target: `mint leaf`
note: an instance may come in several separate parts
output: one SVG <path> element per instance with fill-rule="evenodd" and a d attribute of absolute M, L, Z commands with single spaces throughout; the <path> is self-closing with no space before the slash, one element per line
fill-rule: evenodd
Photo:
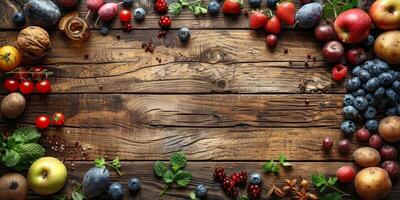
<path fill-rule="evenodd" d="M 171 154 L 170 162 L 171 166 L 174 171 L 178 171 L 178 170 L 183 168 L 185 167 L 187 162 L 186 158 L 183 153 L 179 152 L 178 152 Z"/>
<path fill-rule="evenodd" d="M 322 175 L 321 175 L 315 174 L 317 175 L 312 175 L 312 182 L 315 186 L 319 188 L 320 187 L 325 184 L 326 184 L 326 181 L 324 176 Z"/>
<path fill-rule="evenodd" d="M 263 169 L 265 173 L 267 173 L 272 172 L 277 173 L 279 172 L 279 168 L 278 167 L 274 162 L 275 161 L 271 160 L 266 162 L 263 164 Z"/>
<path fill-rule="evenodd" d="M 174 181 L 175 177 L 175 175 L 171 172 L 173 171 L 168 170 L 163 176 L 163 180 L 168 184 L 172 183 Z"/>
<path fill-rule="evenodd" d="M 156 161 L 154 165 L 154 170 L 155 172 L 158 177 L 163 177 L 166 172 L 167 172 L 167 168 L 165 164 L 164 163 L 160 161 Z"/>
<path fill-rule="evenodd" d="M 76 191 L 74 191 L 71 195 L 72 200 L 83 200 L 84 199 L 84 195 L 80 192 Z"/>
<path fill-rule="evenodd" d="M 36 143 L 40 139 L 41 135 L 36 128 L 18 128 L 8 139 L 8 141 L 18 143 Z"/>
<path fill-rule="evenodd" d="M 281 153 L 279 156 L 279 162 L 282 164 L 286 162 L 286 158 L 284 154 Z"/>
<path fill-rule="evenodd" d="M 93 162 L 95 162 L 95 166 L 99 168 L 105 168 L 105 166 L 106 162 L 104 158 L 98 158 Z"/>
<path fill-rule="evenodd" d="M 27 144 L 20 144 L 15 147 L 15 151 L 19 154 L 21 158 L 24 163 L 30 164 L 37 160 L 38 159 L 44 156 L 45 153 L 45 149 L 40 145 L 36 143 L 29 143 Z"/>
<path fill-rule="evenodd" d="M 196 195 L 195 192 L 191 192 L 189 195 L 189 196 L 191 200 L 195 200 L 196 199 Z"/>
<path fill-rule="evenodd" d="M 185 187 L 190 183 L 192 179 L 192 175 L 188 172 L 184 171 L 178 171 L 176 175 L 175 176 L 175 180 L 178 186 L 181 187 Z"/>
<path fill-rule="evenodd" d="M 13 150 L 7 150 L 5 154 L 2 158 L 2 160 L 8 168 L 9 167 L 13 167 L 19 163 L 21 159 L 20 155 L 15 151 Z"/>

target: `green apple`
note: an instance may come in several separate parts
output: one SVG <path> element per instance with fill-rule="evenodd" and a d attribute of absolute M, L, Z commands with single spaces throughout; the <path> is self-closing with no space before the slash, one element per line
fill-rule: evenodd
<path fill-rule="evenodd" d="M 64 185 L 67 179 L 67 170 L 64 164 L 56 158 L 52 157 L 42 157 L 34 162 L 29 169 L 27 177 L 28 181 L 29 188 L 33 190 L 36 193 L 40 195 L 50 195 L 55 193 L 61 189 Z"/>

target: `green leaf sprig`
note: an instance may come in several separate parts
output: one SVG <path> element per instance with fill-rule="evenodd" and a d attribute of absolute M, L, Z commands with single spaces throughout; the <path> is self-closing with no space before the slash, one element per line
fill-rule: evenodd
<path fill-rule="evenodd" d="M 34 128 L 18 128 L 11 136 L 5 139 L 3 135 L 0 135 L 0 153 L 1 159 L 6 166 L 14 169 L 18 171 L 24 170 L 28 169 L 33 162 L 40 158 L 44 156 L 45 150 L 41 145 L 37 143 L 41 136 L 40 132 Z"/>
<path fill-rule="evenodd" d="M 189 193 L 190 200 L 202 200 L 200 198 L 196 196 L 196 193 L 192 191 L 192 192 Z"/>
<path fill-rule="evenodd" d="M 174 15 L 180 15 L 183 9 L 187 7 L 194 15 L 207 14 L 207 8 L 204 4 L 203 6 L 203 0 L 198 0 L 190 1 L 190 2 L 187 0 L 178 0 L 178 2 L 173 3 L 168 6 L 169 8 L 169 13 L 173 14 Z"/>
<path fill-rule="evenodd" d="M 156 175 L 164 181 L 166 185 L 159 195 L 161 197 L 174 182 L 178 187 L 185 187 L 191 182 L 192 178 L 192 174 L 189 172 L 183 170 L 187 164 L 187 160 L 184 154 L 180 152 L 176 152 L 171 155 L 170 161 L 170 165 L 171 169 L 168 169 L 166 164 L 160 161 L 156 161 L 154 165 L 154 170 Z"/>
<path fill-rule="evenodd" d="M 119 157 L 117 157 L 113 160 L 110 162 L 108 162 L 103 158 L 102 157 L 100 158 L 95 159 L 95 166 L 101 168 L 105 168 L 107 166 L 112 168 L 117 172 L 120 177 L 121 175 L 120 169 L 121 167 L 122 166 L 120 162 Z"/>
<path fill-rule="evenodd" d="M 263 169 L 265 173 L 273 172 L 274 173 L 279 173 L 280 168 L 279 167 L 277 163 L 276 163 L 272 160 L 268 161 L 263 164 Z M 281 153 L 278 159 L 279 163 L 282 167 L 289 167 L 293 166 L 291 164 L 287 162 L 287 159 L 285 155 Z"/>
<path fill-rule="evenodd" d="M 343 197 L 350 197 L 351 195 L 341 190 L 337 187 L 336 188 L 337 178 L 335 177 L 331 178 L 333 177 L 326 178 L 325 175 L 321 174 L 314 174 L 316 175 L 312 175 L 312 181 L 314 186 L 318 188 L 320 193 L 324 193 L 322 194 L 324 195 L 320 196 L 320 200 L 342 200 Z M 326 190 L 329 189 L 330 191 Z"/>
<path fill-rule="evenodd" d="M 323 7 L 323 17 L 326 19 L 334 19 L 341 13 L 352 8 L 357 7 L 358 1 L 359 0 L 326 0 L 326 1 Z"/>
<path fill-rule="evenodd" d="M 58 195 L 54 197 L 53 198 L 53 199 L 58 200 L 69 200 L 67 199 L 74 200 L 83 200 L 85 199 L 84 195 L 82 191 L 82 184 L 77 183 L 77 184 L 72 191 L 68 194 Z"/>

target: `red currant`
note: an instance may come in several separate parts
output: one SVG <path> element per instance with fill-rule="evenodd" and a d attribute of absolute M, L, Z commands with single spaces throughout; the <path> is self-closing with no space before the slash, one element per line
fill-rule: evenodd
<path fill-rule="evenodd" d="M 41 129 L 45 129 L 49 127 L 50 123 L 50 117 L 47 115 L 40 115 L 38 116 L 37 116 L 35 120 L 35 124 L 36 128 Z"/>
<path fill-rule="evenodd" d="M 51 88 L 51 84 L 49 80 L 47 78 L 46 80 L 42 80 L 36 83 L 36 88 L 38 92 L 42 94 L 46 94 L 50 92 Z"/>
<path fill-rule="evenodd" d="M 33 92 L 34 88 L 34 83 L 33 85 L 32 81 L 29 80 L 26 80 L 22 81 L 19 85 L 19 90 L 20 90 L 22 94 L 31 94 Z"/>
<path fill-rule="evenodd" d="M 59 112 L 57 112 L 53 114 L 52 117 L 52 121 L 53 125 L 57 126 L 61 126 L 63 125 L 65 121 L 65 117 L 63 113 Z"/>
<path fill-rule="evenodd" d="M 336 81 L 339 81 L 344 79 L 347 75 L 347 73 L 348 67 L 341 64 L 336 64 L 332 69 L 332 79 Z"/>
<path fill-rule="evenodd" d="M 19 84 L 18 80 L 14 78 L 7 78 L 4 83 L 4 88 L 9 92 L 14 92 L 18 90 Z"/>
<path fill-rule="evenodd" d="M 119 17 L 122 22 L 129 22 L 131 19 L 132 15 L 131 11 L 127 10 L 128 9 L 124 9 L 120 11 L 119 16 Z"/>
<path fill-rule="evenodd" d="M 35 80 L 39 80 L 43 78 L 45 74 L 43 73 L 44 71 L 44 67 L 42 66 L 34 66 L 34 68 L 33 66 L 31 70 L 32 72 L 32 79 Z"/>

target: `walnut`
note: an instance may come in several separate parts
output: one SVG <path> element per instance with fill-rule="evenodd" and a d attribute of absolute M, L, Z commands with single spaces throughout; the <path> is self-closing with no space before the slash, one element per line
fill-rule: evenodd
<path fill-rule="evenodd" d="M 49 36 L 49 35 L 46 30 L 37 26 L 29 26 L 21 31 L 18 36 L 17 39 L 16 45 L 20 50 L 22 52 L 23 56 L 28 58 L 31 59 L 38 59 L 42 57 L 48 53 L 50 49 L 50 46 L 51 42 Z"/>

